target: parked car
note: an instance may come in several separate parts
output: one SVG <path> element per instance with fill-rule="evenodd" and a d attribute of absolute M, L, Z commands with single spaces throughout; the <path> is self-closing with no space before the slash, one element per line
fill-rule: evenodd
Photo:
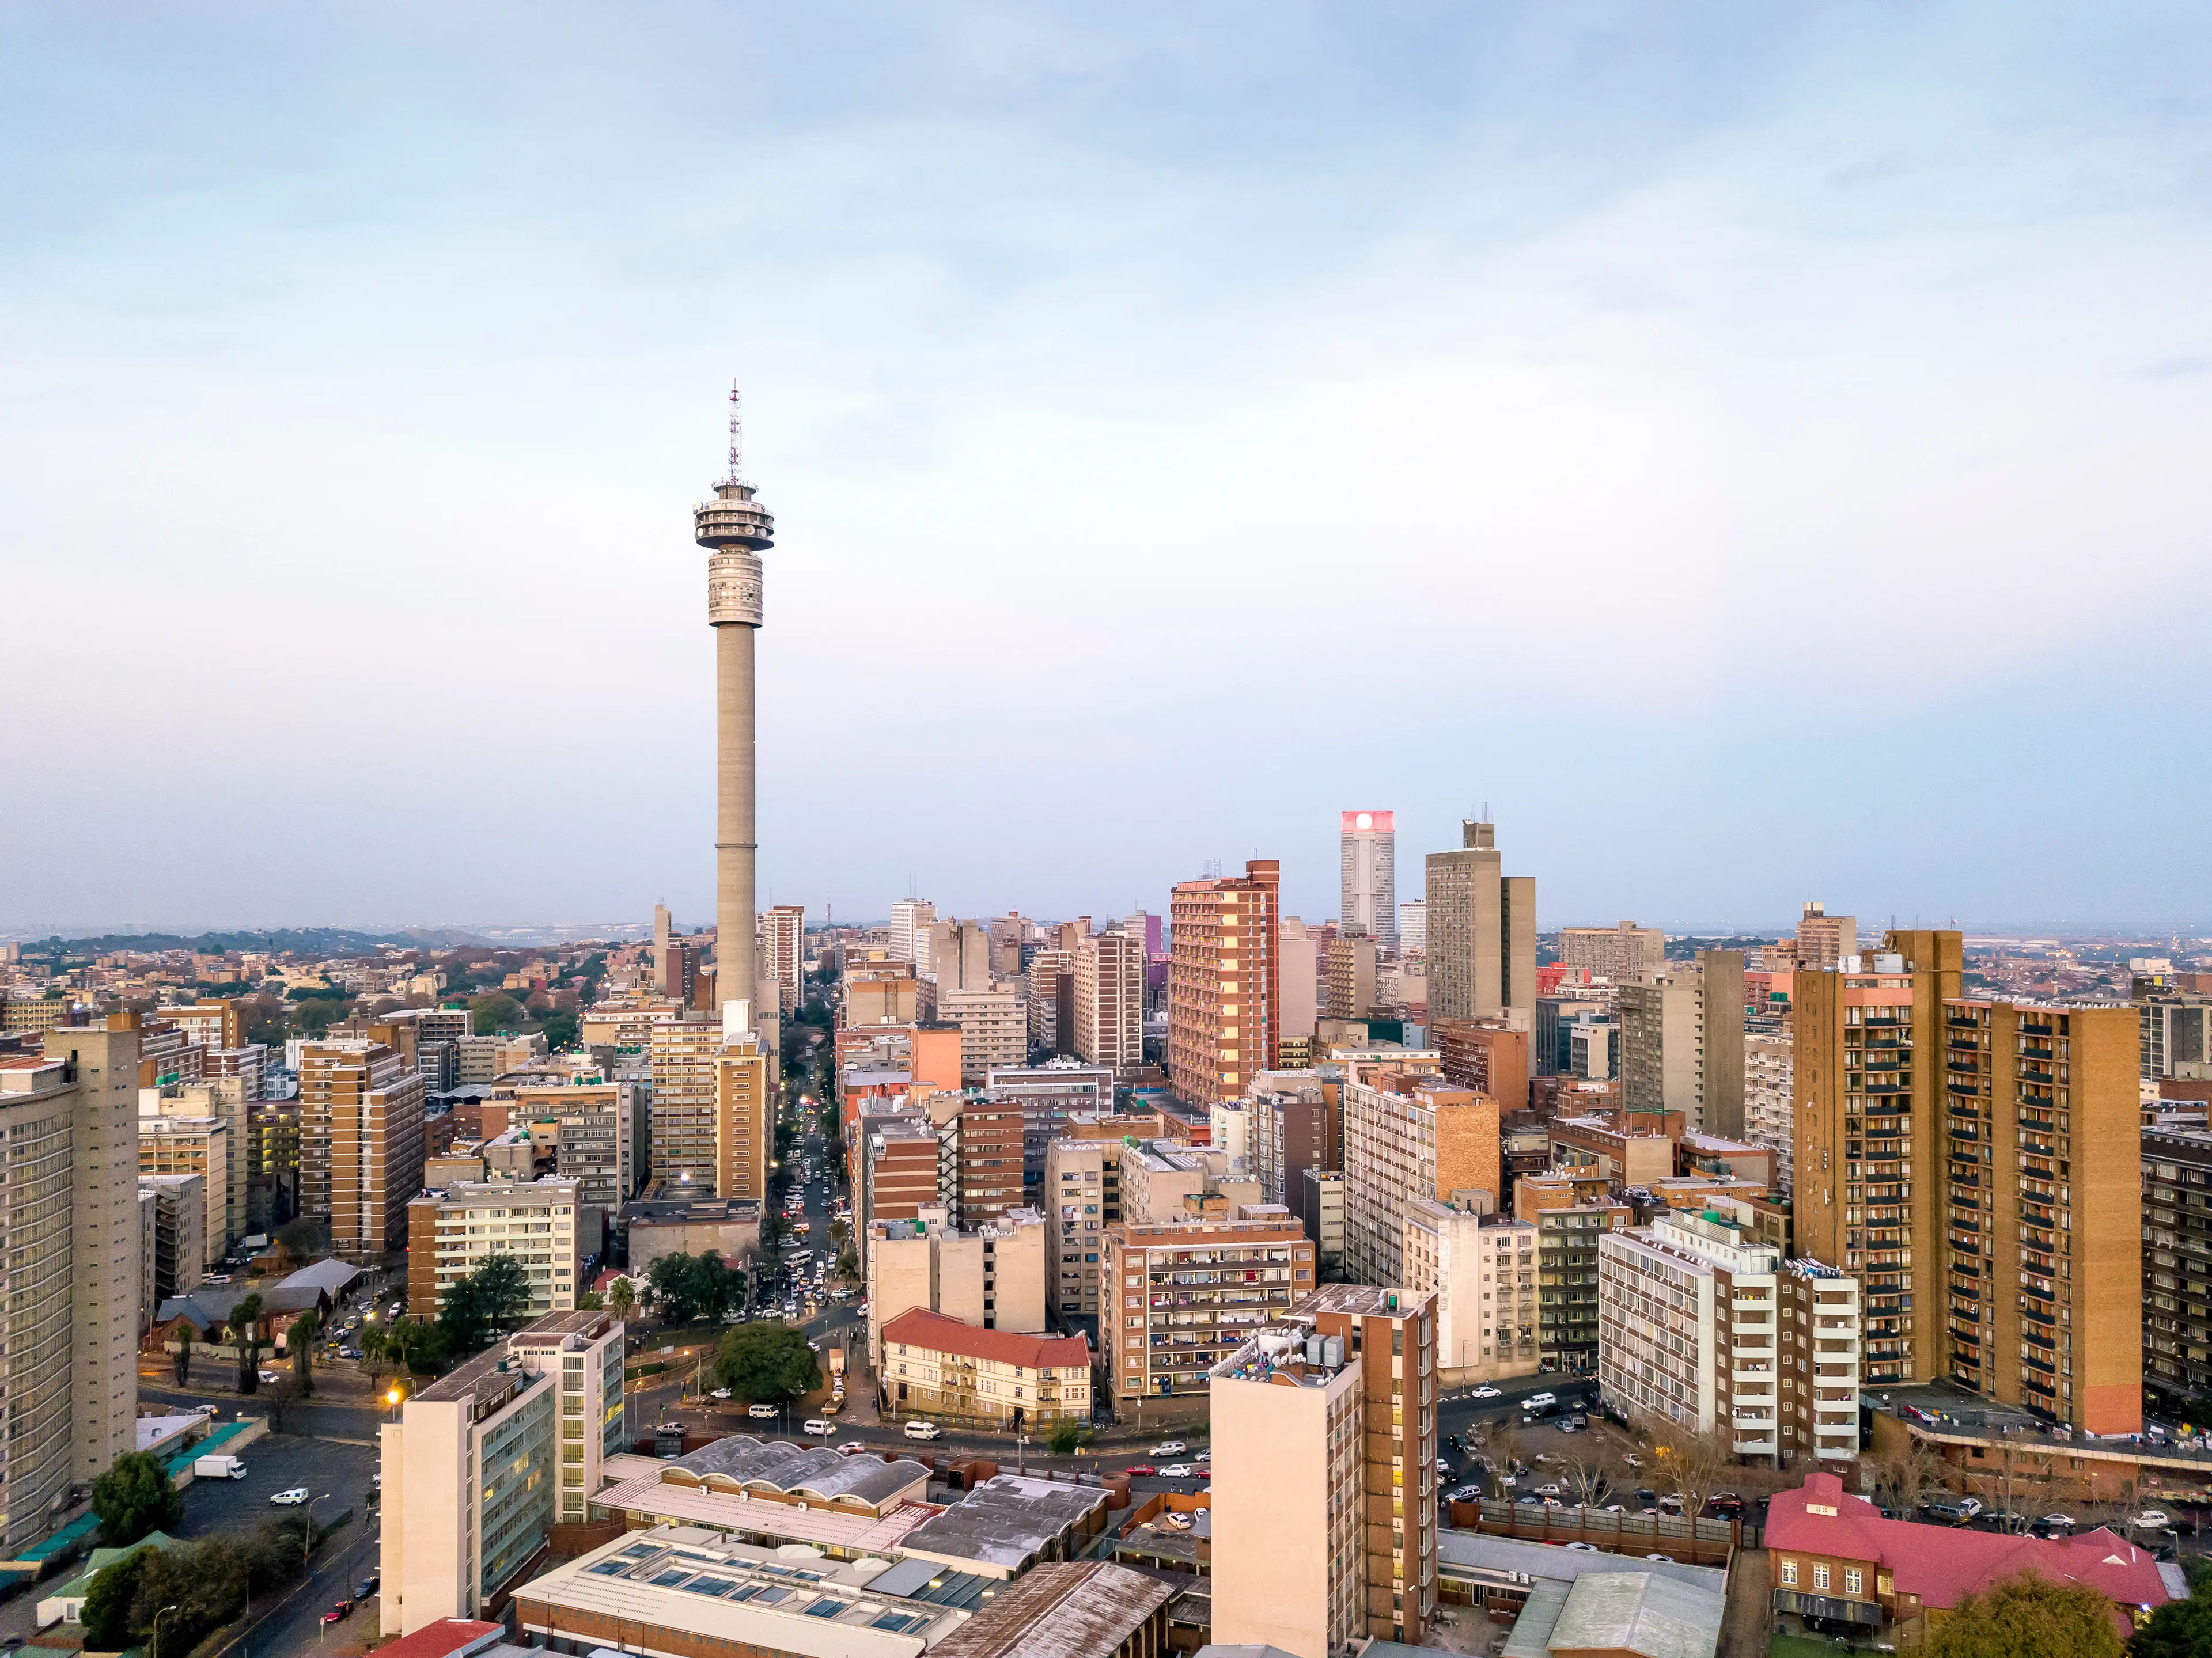
<path fill-rule="evenodd" d="M 778 1413 L 776 1407 L 772 1404 L 755 1403 L 748 1406 L 748 1417 L 757 1419 L 774 1419 Z"/>
<path fill-rule="evenodd" d="M 1502 1390 L 1491 1384 L 1486 1382 L 1478 1384 L 1472 1391 L 1470 1397 L 1480 1400 L 1494 1399 L 1502 1396 Z"/>
<path fill-rule="evenodd" d="M 1568 1551 L 1590 1552 L 1603 1552 L 1597 1546 L 1582 1541 L 1570 1541 L 1564 1545 Z"/>
<path fill-rule="evenodd" d="M 1644 1557 L 1647 1560 L 1670 1564 L 1674 1564 L 1674 1558 L 1663 1552 L 1650 1552 Z"/>
<path fill-rule="evenodd" d="M 1642 1468 L 1644 1465 L 1644 1459 L 1638 1454 L 1632 1452 L 1625 1455 L 1623 1460 L 1626 1465 L 1632 1468 Z"/>
<path fill-rule="evenodd" d="M 1172 1479 L 1188 1479 L 1194 1477 L 1194 1471 L 1191 1465 L 1178 1463 L 1159 1467 L 1159 1477 Z"/>
<path fill-rule="evenodd" d="M 265 1384 L 274 1384 L 281 1382 L 283 1377 L 281 1373 L 274 1370 L 262 1368 L 258 1373 L 259 1381 Z"/>
<path fill-rule="evenodd" d="M 2053 1533 L 2072 1531 L 2078 1524 L 2073 1517 L 2061 1513 L 2052 1513 L 2042 1516 L 2033 1523 L 2038 1530 Z"/>
<path fill-rule="evenodd" d="M 1194 1455 L 1193 1461 L 1201 1463 L 1210 1462 L 1211 1455 L 1210 1447 L 1201 1448 Z"/>
<path fill-rule="evenodd" d="M 282 1506 L 300 1506 L 308 1502 L 310 1494 L 307 1487 L 294 1487 L 274 1493 L 269 1500 L 273 1504 Z"/>
<path fill-rule="evenodd" d="M 1187 1448 L 1185 1442 L 1178 1440 L 1170 1440 L 1154 1446 L 1148 1454 L 1155 1458 L 1180 1456 L 1184 1454 Z"/>
<path fill-rule="evenodd" d="M 1481 1495 L 1480 1486 L 1469 1484 L 1455 1487 L 1447 1493 L 1449 1499 L 1455 1501 L 1478 1501 Z"/>
<path fill-rule="evenodd" d="M 1156 1474 L 1157 1471 L 1153 1466 L 1149 1464 L 1130 1465 L 1122 1471 L 1126 1475 L 1151 1477 Z"/>
<path fill-rule="evenodd" d="M 352 1598 L 357 1603 L 366 1600 L 377 1592 L 380 1585 L 380 1578 L 378 1574 L 373 1573 L 356 1586 Z"/>
<path fill-rule="evenodd" d="M 908 1420 L 904 1425 L 902 1431 L 907 1438 L 918 1440 L 933 1440 L 941 1436 L 941 1430 L 936 1424 L 925 1420 Z"/>
<path fill-rule="evenodd" d="M 1555 1483 L 1546 1483 L 1531 1488 L 1537 1497 L 1557 1498 L 1563 1495 L 1562 1488 Z"/>
<path fill-rule="evenodd" d="M 354 1601 L 342 1599 L 322 1615 L 320 1621 L 325 1626 L 334 1625 L 344 1619 L 354 1608 Z"/>
<path fill-rule="evenodd" d="M 2171 1517 L 2166 1511 L 2156 1509 L 2146 1509 L 2130 1516 L 2127 1523 L 2133 1528 L 2160 1530 L 2169 1528 L 2172 1524 Z"/>

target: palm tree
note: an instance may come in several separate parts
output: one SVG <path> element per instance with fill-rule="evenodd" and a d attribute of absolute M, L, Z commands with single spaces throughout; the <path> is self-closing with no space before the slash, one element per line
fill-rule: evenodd
<path fill-rule="evenodd" d="M 188 1318 L 180 1318 L 174 1323 L 178 1346 L 174 1359 L 174 1367 L 177 1385 L 181 1388 L 189 1385 L 191 1343 L 195 1329 Z"/>
<path fill-rule="evenodd" d="M 228 1321 L 234 1341 L 237 1344 L 240 1358 L 239 1390 L 243 1395 L 256 1393 L 258 1381 L 258 1355 L 261 1341 L 259 1325 L 265 1307 L 262 1297 L 258 1292 L 250 1292 L 233 1306 Z"/>
<path fill-rule="evenodd" d="M 368 1370 L 371 1392 L 375 1390 L 380 1375 L 389 1349 L 389 1336 L 386 1327 L 371 1323 L 362 1334 L 359 1345 Z"/>
<path fill-rule="evenodd" d="M 635 1291 L 629 1278 L 625 1276 L 616 1278 L 608 1292 L 608 1302 L 618 1319 L 626 1321 L 636 1301 Z"/>
<path fill-rule="evenodd" d="M 299 1394 L 304 1397 L 313 1394 L 312 1351 L 314 1341 L 320 1337 L 322 1331 L 320 1316 L 310 1308 L 297 1317 L 287 1331 L 287 1342 Z"/>

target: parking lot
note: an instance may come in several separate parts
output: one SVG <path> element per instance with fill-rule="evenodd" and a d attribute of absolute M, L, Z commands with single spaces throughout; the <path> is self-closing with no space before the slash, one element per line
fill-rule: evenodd
<path fill-rule="evenodd" d="M 240 1455 L 248 1472 L 242 1479 L 195 1479 L 185 1492 L 185 1518 L 177 1531 L 186 1538 L 252 1531 L 268 1520 L 283 1517 L 294 1510 L 271 1504 L 270 1498 L 280 1491 L 304 1485 L 316 1500 L 312 1508 L 318 1522 L 325 1524 L 347 1507 L 355 1509 L 357 1522 L 365 1514 L 371 1479 L 379 1467 L 376 1447 L 271 1433 L 246 1447 Z"/>

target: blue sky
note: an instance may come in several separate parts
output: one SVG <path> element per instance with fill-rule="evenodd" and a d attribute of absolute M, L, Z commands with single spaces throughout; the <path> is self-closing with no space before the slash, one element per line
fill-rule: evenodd
<path fill-rule="evenodd" d="M 1402 883 L 1487 799 L 1511 867 L 1537 875 L 1542 922 L 1781 925 L 1807 896 L 1867 915 L 2186 927 L 2212 925 L 2205 637 L 2212 516 L 2212 23 L 2200 8 L 1561 5 L 10 8 L 0 10 L 0 560 L 18 774 L 59 777 L 63 808 L 0 811 L 0 926 L 545 921 L 709 911 L 711 647 L 688 510 L 719 472 L 728 381 L 746 386 L 748 470 L 779 520 L 761 651 L 763 896 L 877 916 L 913 882 L 947 909 L 1057 915 L 1152 907 L 1207 859 L 1281 856 L 1295 909 L 1334 910 L 1338 809 L 1396 809 Z"/>

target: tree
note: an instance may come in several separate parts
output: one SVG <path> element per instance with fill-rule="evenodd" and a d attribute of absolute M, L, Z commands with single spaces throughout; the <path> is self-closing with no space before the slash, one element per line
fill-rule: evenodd
<path fill-rule="evenodd" d="M 1733 1423 L 1721 1422 L 1710 1432 L 1698 1433 L 1676 1429 L 1656 1436 L 1657 1473 L 1668 1489 L 1680 1497 L 1685 1516 L 1696 1516 L 1737 1467 L 1733 1443 Z"/>
<path fill-rule="evenodd" d="M 604 1310 L 605 1303 L 601 1295 L 597 1291 L 585 1291 L 576 1297 L 576 1307 L 578 1310 Z"/>
<path fill-rule="evenodd" d="M 2170 1601 L 2158 1608 L 2135 1637 L 2130 1650 L 2130 1658 L 2203 1658 L 2212 1652 L 2212 1582 L 2194 1589 L 2191 1599 Z"/>
<path fill-rule="evenodd" d="M 370 1389 L 374 1392 L 389 1347 L 390 1338 L 387 1327 L 376 1324 L 369 1324 L 361 1335 L 359 1344 L 364 1362 L 368 1367 Z"/>
<path fill-rule="evenodd" d="M 181 1388 L 189 1386 L 191 1355 L 194 1327 L 188 1318 L 179 1318 L 174 1327 L 177 1350 L 173 1360 L 176 1385 Z"/>
<path fill-rule="evenodd" d="M 1062 1416 L 1054 1422 L 1049 1431 L 1047 1442 L 1052 1453 L 1058 1455 L 1070 1455 L 1090 1442 L 1091 1436 L 1076 1418 Z"/>
<path fill-rule="evenodd" d="M 820 1374 L 815 1353 L 800 1330 L 781 1323 L 760 1322 L 738 1326 L 723 1334 L 713 1367 L 718 1382 L 743 1402 L 787 1403 L 815 1390 L 820 1384 Z"/>
<path fill-rule="evenodd" d="M 631 1279 L 625 1275 L 614 1279 L 608 1291 L 609 1304 L 618 1320 L 627 1321 L 636 1300 L 635 1290 Z"/>
<path fill-rule="evenodd" d="M 322 1253 L 325 1246 L 324 1223 L 317 1218 L 302 1216 L 293 1218 L 278 1230 L 276 1240 L 287 1261 L 296 1265 L 307 1263 Z"/>
<path fill-rule="evenodd" d="M 575 1012 L 556 1009 L 544 1016 L 540 1026 L 550 1050 L 557 1051 L 573 1046 L 576 1042 L 580 1028 L 580 1021 Z"/>
<path fill-rule="evenodd" d="M 155 1551 L 143 1549 L 110 1564 L 97 1574 L 90 1584 L 80 1614 L 87 1650 L 121 1652 L 137 1643 L 131 1614 L 148 1557 Z"/>
<path fill-rule="evenodd" d="M 513 1029 L 522 1022 L 523 1009 L 513 998 L 501 992 L 492 992 L 475 998 L 471 1002 L 474 1034 L 481 1035 L 493 1035 L 503 1029 Z"/>
<path fill-rule="evenodd" d="M 104 1546 L 119 1548 L 135 1543 L 152 1531 L 173 1529 L 182 1518 L 183 1497 L 171 1486 L 161 1461 L 149 1453 L 135 1451 L 123 1454 L 94 1482 L 91 1506 L 100 1522 Z"/>
<path fill-rule="evenodd" d="M 239 1392 L 248 1396 L 257 1391 L 258 1383 L 258 1357 L 263 1339 L 260 1323 L 265 1306 L 258 1292 L 249 1292 L 233 1307 L 228 1321 L 234 1341 L 237 1344 L 240 1362 Z"/>
<path fill-rule="evenodd" d="M 287 1331 L 287 1342 L 298 1394 L 303 1398 L 313 1394 L 313 1346 L 322 1333 L 321 1319 L 314 1309 L 309 1309 L 298 1315 Z"/>
<path fill-rule="evenodd" d="M 189 1652 L 206 1632 L 233 1617 L 245 1606 L 251 1572 L 243 1552 L 226 1538 L 216 1537 L 148 1552 L 148 1563 L 140 1574 L 131 1613 L 136 1632 L 149 1643 L 150 1658 Z"/>
<path fill-rule="evenodd" d="M 1942 1485 L 1946 1466 L 1940 1454 L 1921 1440 L 1909 1436 L 1905 1442 L 1870 1460 L 1875 1490 L 1887 1498 L 1889 1506 L 1909 1518 L 1917 1509 L 1927 1492 Z"/>
<path fill-rule="evenodd" d="M 1614 1489 L 1631 1484 L 1624 1478 L 1626 1469 L 1615 1453 L 1615 1448 L 1604 1436 L 1593 1433 L 1575 1436 L 1572 1446 L 1563 1454 L 1563 1467 L 1559 1481 L 1569 1500 L 1587 1507 L 1601 1504 Z"/>
<path fill-rule="evenodd" d="M 519 1323 L 529 1309 L 529 1283 L 519 1261 L 505 1250 L 489 1257 L 473 1272 L 449 1285 L 441 1299 L 438 1326 L 454 1357 L 464 1357 L 482 1350 L 498 1334 Z"/>
<path fill-rule="evenodd" d="M 655 1258 L 647 1277 L 656 1307 L 665 1320 L 673 1322 L 687 1322 L 693 1315 L 690 1297 L 695 1280 L 692 1275 L 692 1258 L 686 1254 L 674 1252 Z"/>
<path fill-rule="evenodd" d="M 2097 1589 L 2081 1584 L 2062 1584 L 2026 1571 L 1995 1584 L 1985 1594 L 1963 1599 L 1947 1619 L 1933 1624 L 1921 1649 L 1925 1658 L 2120 1658 L 2124 1646 L 2114 1623 L 2112 1603 Z"/>

